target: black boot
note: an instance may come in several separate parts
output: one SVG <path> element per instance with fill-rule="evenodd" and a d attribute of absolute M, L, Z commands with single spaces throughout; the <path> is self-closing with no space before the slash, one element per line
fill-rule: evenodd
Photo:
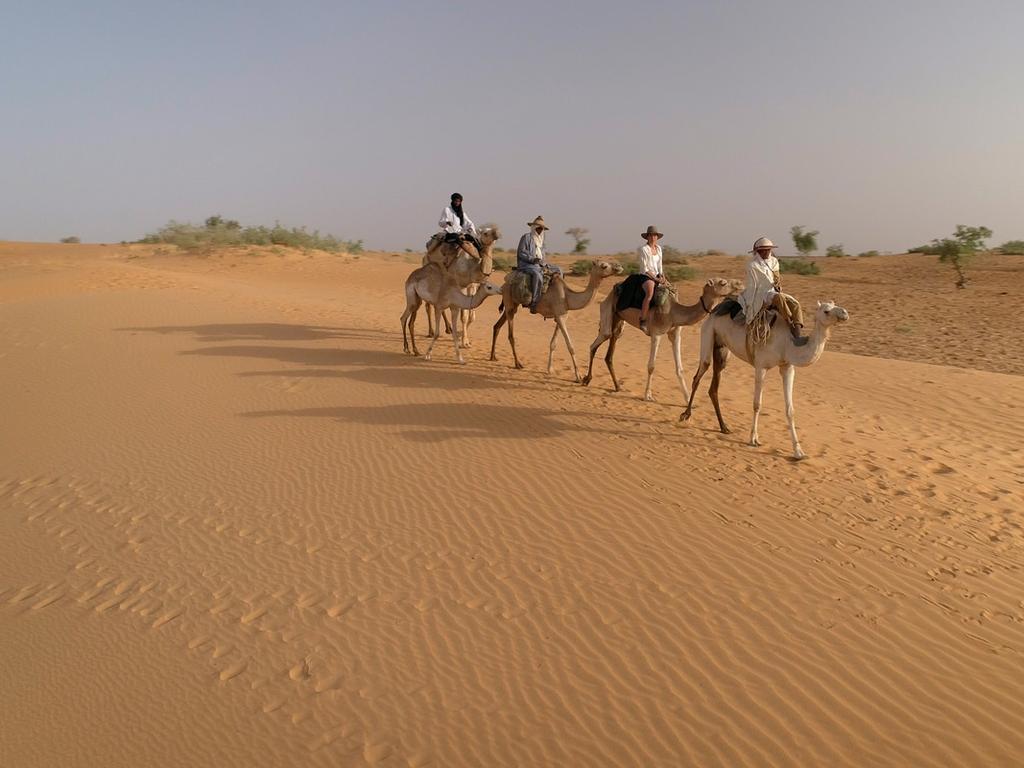
<path fill-rule="evenodd" d="M 795 323 L 791 325 L 791 333 L 794 345 L 798 347 L 806 345 L 810 338 L 802 335 L 802 325 Z"/>

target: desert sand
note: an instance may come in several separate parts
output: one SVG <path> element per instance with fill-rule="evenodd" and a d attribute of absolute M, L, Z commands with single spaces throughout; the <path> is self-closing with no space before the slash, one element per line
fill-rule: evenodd
<path fill-rule="evenodd" d="M 572 383 L 568 356 L 560 344 L 553 377 L 543 374 L 552 324 L 519 313 L 516 338 L 527 370 L 515 371 L 503 332 L 496 362 L 486 360 L 497 301 L 479 310 L 465 367 L 454 365 L 451 343 L 442 338 L 430 363 L 401 354 L 402 282 L 416 254 L 221 253 L 198 258 L 151 247 L 1 243 L 0 256 L 0 764 L 6 768 L 57 766 L 1008 766 L 1024 760 L 1024 369 L 1021 259 L 985 256 L 970 271 L 972 286 L 957 292 L 949 269 L 926 255 L 823 261 L 821 276 L 784 278 L 803 303 L 832 298 L 851 312 L 818 364 L 796 375 L 796 418 L 808 461 L 792 463 L 777 374 L 769 374 L 761 420 L 762 448 L 748 447 L 752 371 L 737 360 L 726 369 L 721 402 L 735 434 L 719 435 L 704 385 L 691 423 L 678 423 L 682 400 L 663 344 L 652 403 L 642 402 L 648 340 L 627 327 L 616 356 L 624 391 L 616 394 L 600 359 L 590 388 Z M 694 301 L 705 276 L 742 277 L 741 260 L 719 256 L 694 262 L 700 278 L 680 285 L 680 299 Z M 568 318 L 582 364 L 596 329 L 597 303 Z M 692 377 L 698 331 L 685 329 L 685 374 Z"/>

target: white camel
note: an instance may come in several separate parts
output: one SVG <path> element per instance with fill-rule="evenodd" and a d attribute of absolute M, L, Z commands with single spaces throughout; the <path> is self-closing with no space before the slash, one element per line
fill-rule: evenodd
<path fill-rule="evenodd" d="M 404 352 L 419 355 L 414 331 L 416 315 L 421 304 L 425 302 L 431 305 L 434 320 L 432 337 L 423 359 L 430 360 L 434 345 L 439 337 L 441 314 L 446 309 L 452 308 L 464 310 L 474 309 L 490 296 L 501 294 L 501 288 L 489 282 L 483 282 L 480 289 L 472 296 L 463 293 L 456 278 L 436 264 L 429 264 L 412 271 L 405 283 L 406 307 L 401 316 Z M 458 363 L 465 364 L 460 343 L 458 323 L 453 323 L 452 336 Z"/>
<path fill-rule="evenodd" d="M 713 376 L 709 391 L 722 434 L 731 432 L 721 416 L 718 394 L 721 372 L 726 365 L 730 352 L 754 367 L 753 419 L 750 436 L 750 445 L 759 447 L 758 424 L 764 378 L 768 369 L 779 367 L 782 378 L 786 417 L 792 441 L 795 461 L 806 458 L 798 439 L 794 418 L 793 391 L 795 368 L 811 366 L 820 358 L 829 339 L 832 326 L 849 320 L 849 312 L 830 301 L 823 302 L 818 301 L 815 327 L 806 345 L 796 346 L 787 324 L 780 318 L 764 343 L 754 348 L 752 357 L 747 347 L 746 326 L 733 320 L 727 312 L 717 312 L 706 320 L 701 328 L 701 352 L 687 406 L 679 421 L 689 421 L 699 381 L 709 367 L 713 366 Z"/>

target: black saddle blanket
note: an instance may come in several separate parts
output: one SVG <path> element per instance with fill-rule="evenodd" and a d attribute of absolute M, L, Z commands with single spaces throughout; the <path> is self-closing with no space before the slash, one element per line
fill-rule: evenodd
<path fill-rule="evenodd" d="M 653 279 L 644 274 L 634 274 L 629 276 L 615 287 L 618 294 L 616 308 L 620 311 L 631 308 L 641 309 L 644 298 L 644 283 Z"/>

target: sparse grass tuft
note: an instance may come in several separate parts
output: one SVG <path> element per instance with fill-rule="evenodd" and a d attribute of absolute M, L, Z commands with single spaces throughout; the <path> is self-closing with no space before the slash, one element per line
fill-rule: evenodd
<path fill-rule="evenodd" d="M 515 267 L 515 262 L 510 258 L 502 256 L 493 256 L 492 260 L 493 268 L 505 272 L 511 271 Z"/>
<path fill-rule="evenodd" d="M 80 238 L 77 236 L 67 236 L 69 237 L 64 237 L 60 239 L 60 243 L 71 244 L 77 244 L 81 242 Z"/>
<path fill-rule="evenodd" d="M 1024 255 L 1024 240 L 1012 240 L 1006 242 L 999 247 L 1000 252 L 1007 255 Z"/>
<path fill-rule="evenodd" d="M 866 251 L 858 254 L 858 258 L 865 258 L 876 257 L 880 255 L 879 251 L 875 250 Z"/>
<path fill-rule="evenodd" d="M 678 265 L 665 266 L 664 274 L 670 281 L 675 282 L 695 279 L 697 272 L 694 268 L 684 264 Z"/>

